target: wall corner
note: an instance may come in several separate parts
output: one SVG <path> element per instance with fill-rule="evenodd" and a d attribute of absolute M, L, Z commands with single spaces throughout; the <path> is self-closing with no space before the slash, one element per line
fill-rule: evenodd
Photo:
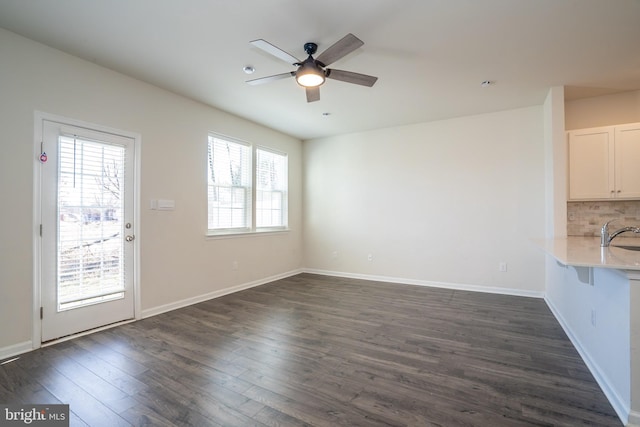
<path fill-rule="evenodd" d="M 564 97 L 564 86 L 556 86 L 550 88 L 543 106 L 544 122 L 545 168 L 545 238 L 559 238 L 566 237 L 566 231 L 567 221 L 566 217 L 567 207 L 567 154 L 565 132 Z"/>

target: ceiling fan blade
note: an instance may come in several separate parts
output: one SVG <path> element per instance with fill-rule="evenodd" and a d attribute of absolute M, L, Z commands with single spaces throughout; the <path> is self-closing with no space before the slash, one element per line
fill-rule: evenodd
<path fill-rule="evenodd" d="M 278 80 L 291 77 L 295 75 L 295 72 L 289 72 L 285 73 L 254 79 L 245 82 L 251 85 L 256 85 Z"/>
<path fill-rule="evenodd" d="M 325 67 L 347 55 L 364 44 L 365 43 L 350 33 L 344 37 L 325 50 L 325 51 L 316 58 L 317 61 L 321 63 Z"/>
<path fill-rule="evenodd" d="M 262 39 L 250 41 L 250 44 L 278 58 L 290 64 L 300 63 L 300 60 L 272 44 Z"/>
<path fill-rule="evenodd" d="M 307 102 L 314 102 L 320 100 L 320 91 L 319 87 L 315 87 L 311 88 L 307 87 L 309 88 L 306 88 L 306 92 Z"/>
<path fill-rule="evenodd" d="M 378 78 L 373 76 L 358 73 L 347 71 L 331 69 L 326 69 L 326 77 L 329 78 L 346 82 L 370 87 L 374 85 Z"/>

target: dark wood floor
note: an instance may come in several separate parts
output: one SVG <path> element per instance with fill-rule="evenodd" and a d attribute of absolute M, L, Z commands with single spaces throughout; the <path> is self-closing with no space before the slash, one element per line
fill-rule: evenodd
<path fill-rule="evenodd" d="M 34 351 L 0 367 L 0 403 L 68 403 L 72 412 L 72 425 L 111 426 L 129 425 L 188 426 L 469 426 L 586 425 L 621 426 L 617 416 L 543 300 L 300 274 L 287 279 Z"/>

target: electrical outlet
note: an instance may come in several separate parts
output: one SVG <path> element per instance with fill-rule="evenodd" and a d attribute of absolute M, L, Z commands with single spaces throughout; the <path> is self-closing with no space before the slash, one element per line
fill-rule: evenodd
<path fill-rule="evenodd" d="M 238 270 L 238 261 L 233 261 L 232 266 L 232 270 Z"/>
<path fill-rule="evenodd" d="M 503 261 L 499 263 L 499 271 L 502 272 L 507 272 L 507 263 Z"/>
<path fill-rule="evenodd" d="M 337 251 L 333 251 L 331 255 L 331 258 L 336 259 L 338 258 L 338 253 Z"/>
<path fill-rule="evenodd" d="M 372 254 L 368 254 L 367 260 L 370 262 L 373 261 L 373 256 Z"/>

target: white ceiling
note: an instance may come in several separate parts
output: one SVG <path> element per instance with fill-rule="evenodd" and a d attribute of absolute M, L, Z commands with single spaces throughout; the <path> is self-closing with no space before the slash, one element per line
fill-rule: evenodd
<path fill-rule="evenodd" d="M 542 104 L 550 86 L 564 85 L 570 87 L 567 97 L 580 97 L 640 89 L 640 0 L 168 0 L 0 0 L 0 27 L 112 69 L 303 139 Z M 364 41 L 364 46 L 330 66 L 380 77 L 372 89 L 329 79 L 321 88 L 321 101 L 307 104 L 304 91 L 292 78 L 258 86 L 247 85 L 244 80 L 291 71 L 294 67 L 248 44 L 259 37 L 304 60 L 303 43 L 316 41 L 319 53 L 350 32 Z M 251 77 L 241 71 L 246 64 L 257 68 Z M 484 79 L 496 82 L 491 87 L 480 87 Z"/>

